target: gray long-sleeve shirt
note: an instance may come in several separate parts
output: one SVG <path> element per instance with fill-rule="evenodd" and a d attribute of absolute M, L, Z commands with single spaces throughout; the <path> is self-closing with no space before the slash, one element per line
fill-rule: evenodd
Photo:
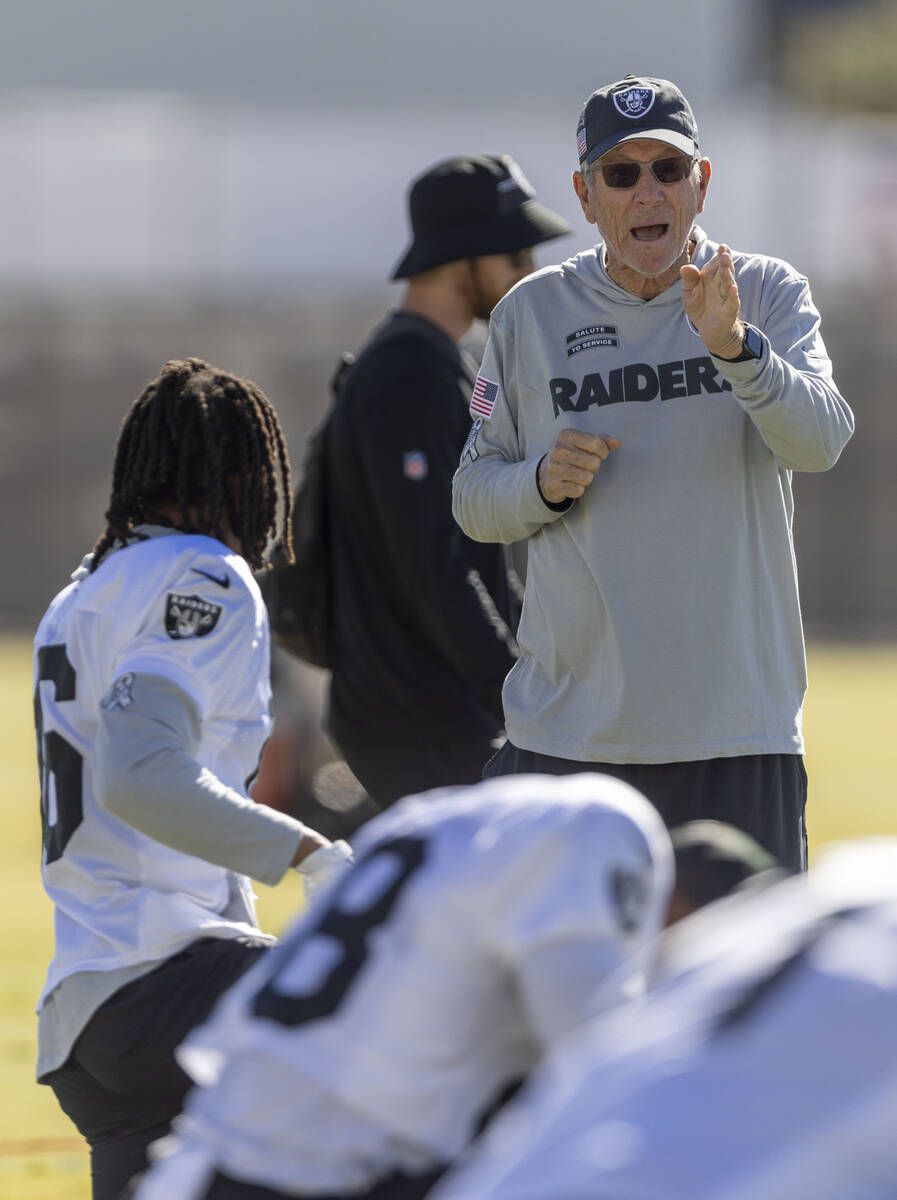
<path fill-rule="evenodd" d="M 732 364 L 711 356 L 683 313 L 680 282 L 648 302 L 631 295 L 609 279 L 601 245 L 523 280 L 495 308 L 472 415 L 477 417 L 453 482 L 453 513 L 467 536 L 487 542 L 529 538 L 528 577 L 519 633 L 521 656 L 505 682 L 503 698 L 509 738 L 520 748 L 580 761 L 663 762 L 760 753 L 802 753 L 801 711 L 806 673 L 792 530 L 792 470 L 825 470 L 833 465 L 853 431 L 853 416 L 836 388 L 806 279 L 781 260 L 733 252 L 743 318 L 763 331 L 765 344 L 761 359 Z M 537 465 L 565 426 L 621 438 L 622 446 L 604 463 L 585 495 L 562 513 L 547 507 L 536 486 Z M 718 248 L 696 227 L 695 266 L 706 263 Z"/>

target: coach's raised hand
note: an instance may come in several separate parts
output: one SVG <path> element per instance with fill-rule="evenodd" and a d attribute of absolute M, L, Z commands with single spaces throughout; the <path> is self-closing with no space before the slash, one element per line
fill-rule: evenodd
<path fill-rule="evenodd" d="M 538 470 L 538 484 L 541 495 L 546 502 L 553 504 L 580 497 L 591 483 L 602 463 L 612 451 L 619 449 L 622 443 L 618 438 L 607 435 L 598 435 L 571 428 L 566 428 L 560 431 L 553 448 L 541 459 Z"/>
<path fill-rule="evenodd" d="M 723 358 L 735 359 L 743 348 L 744 327 L 739 318 L 739 296 L 731 253 L 727 245 L 720 245 L 715 255 L 701 269 L 691 264 L 681 267 L 683 307 L 710 353 Z"/>

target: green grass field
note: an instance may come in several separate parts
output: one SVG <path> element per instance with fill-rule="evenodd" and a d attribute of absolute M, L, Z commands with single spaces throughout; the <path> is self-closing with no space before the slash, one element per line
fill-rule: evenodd
<path fill-rule="evenodd" d="M 48 1090 L 33 1083 L 35 1021 L 33 1010 L 52 948 L 51 908 L 40 886 L 40 829 L 31 720 L 30 646 L 25 638 L 0 638 L 0 749 L 7 795 L 0 812 L 0 964 L 0 1200 L 89 1200 L 86 1150 Z M 839 838 L 878 834 L 897 835 L 897 805 L 893 803 L 894 713 L 897 700 L 897 646 L 863 648 L 818 644 L 810 648 L 810 684 L 805 713 L 810 800 L 808 819 L 812 857 L 823 844 Z M 295 875 L 276 889 L 260 888 L 259 911 L 263 927 L 277 932 L 301 902 L 301 885 Z"/>

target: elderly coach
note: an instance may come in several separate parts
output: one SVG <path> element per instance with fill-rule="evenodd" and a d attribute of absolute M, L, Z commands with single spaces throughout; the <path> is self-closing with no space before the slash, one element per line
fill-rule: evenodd
<path fill-rule="evenodd" d="M 700 154 L 695 116 L 680 89 L 666 80 L 628 76 L 591 94 L 578 121 L 575 187 L 586 220 L 597 226 L 602 242 L 559 265 L 540 270 L 513 289 L 495 309 L 476 394 L 474 421 L 454 482 L 453 513 L 467 536 L 487 542 L 529 538 L 529 562 L 517 662 L 505 682 L 503 700 L 509 740 L 488 765 L 485 773 L 582 771 L 584 764 L 625 779 L 652 799 L 669 826 L 710 817 L 739 826 L 793 869 L 806 866 L 805 789 L 801 719 L 806 669 L 792 534 L 792 471 L 824 471 L 834 464 L 853 430 L 853 416 L 837 389 L 806 279 L 783 261 L 714 244 L 695 223 L 707 197 L 712 165 Z"/>

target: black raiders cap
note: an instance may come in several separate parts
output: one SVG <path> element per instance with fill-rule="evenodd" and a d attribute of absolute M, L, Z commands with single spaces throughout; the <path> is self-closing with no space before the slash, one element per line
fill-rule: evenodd
<path fill-rule="evenodd" d="M 697 125 L 690 105 L 676 85 L 667 80 L 627 75 L 624 79 L 596 90 L 587 100 L 580 115 L 577 127 L 577 151 L 581 169 L 589 166 L 605 153 L 621 143 L 637 139 L 654 139 L 666 143 L 690 157 L 696 156 L 699 152 Z"/>

